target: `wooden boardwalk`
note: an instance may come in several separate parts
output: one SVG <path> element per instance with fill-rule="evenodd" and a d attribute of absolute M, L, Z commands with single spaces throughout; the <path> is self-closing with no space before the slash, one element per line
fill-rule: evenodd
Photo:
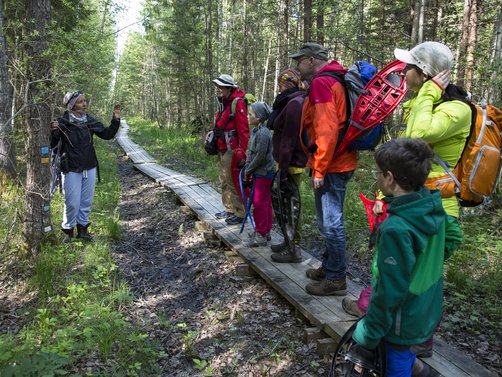
<path fill-rule="evenodd" d="M 319 260 L 304 251 L 302 253 L 304 260 L 298 264 L 279 264 L 272 261 L 270 257 L 272 253 L 269 247 L 248 248 L 244 245 L 243 238 L 250 229 L 248 224 L 243 234 L 239 234 L 240 226 L 227 226 L 224 220 L 216 219 L 214 214 L 224 210 L 221 200 L 221 195 L 206 182 L 177 172 L 157 164 L 153 158 L 138 145 L 130 141 L 127 135 L 128 126 L 123 119 L 121 128 L 117 136 L 117 140 L 137 169 L 174 192 L 179 199 L 192 210 L 199 219 L 207 224 L 218 238 L 237 253 L 269 284 L 284 297 L 305 317 L 315 326 L 337 341 L 354 322 L 355 318 L 345 313 L 341 306 L 342 298 L 333 296 L 323 297 L 312 296 L 305 291 L 304 287 L 310 280 L 305 277 L 305 269 L 316 268 L 321 264 Z M 497 375 L 487 370 L 439 339 L 435 339 L 434 356 L 423 360 L 445 377 L 493 377 Z M 362 287 L 348 280 L 348 295 L 353 298 L 357 298 Z M 273 238 L 277 239 L 280 235 L 272 233 Z"/>

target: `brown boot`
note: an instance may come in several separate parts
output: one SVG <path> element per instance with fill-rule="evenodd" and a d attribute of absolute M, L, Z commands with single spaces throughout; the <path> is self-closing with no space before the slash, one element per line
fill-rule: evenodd
<path fill-rule="evenodd" d="M 301 250 L 299 246 L 294 244 L 291 250 L 287 250 L 280 253 L 275 253 L 271 255 L 271 259 L 276 262 L 279 263 L 301 263 L 302 261 Z"/>
<path fill-rule="evenodd" d="M 363 312 L 360 309 L 357 304 L 357 300 L 354 300 L 348 297 L 345 297 L 342 301 L 342 306 L 343 310 L 349 314 L 359 318 L 363 316 Z"/>
<path fill-rule="evenodd" d="M 326 274 L 324 269 L 321 264 L 321 266 L 319 268 L 315 269 L 310 269 L 306 270 L 306 276 L 310 279 L 318 281 L 320 281 L 325 278 Z"/>
<path fill-rule="evenodd" d="M 319 282 L 315 282 L 307 284 L 306 291 L 312 295 L 319 296 L 324 296 L 333 295 L 342 296 L 346 295 L 346 282 L 345 278 L 340 279 L 336 280 L 329 280 L 325 278 Z"/>
<path fill-rule="evenodd" d="M 87 241 L 93 241 L 94 238 L 92 234 L 88 232 L 88 228 L 90 224 L 89 222 L 87 225 L 83 225 L 77 224 L 77 236 L 75 237 L 83 239 Z"/>
<path fill-rule="evenodd" d="M 280 253 L 286 250 L 287 248 L 287 244 L 285 240 L 284 239 L 281 243 L 277 244 L 272 244 L 271 247 L 272 252 L 276 253 Z"/>

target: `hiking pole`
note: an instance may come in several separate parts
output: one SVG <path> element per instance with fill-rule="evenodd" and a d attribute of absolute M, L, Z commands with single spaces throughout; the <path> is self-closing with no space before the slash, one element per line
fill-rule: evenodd
<path fill-rule="evenodd" d="M 243 186 L 243 181 L 244 169 L 241 169 L 239 176 L 239 182 L 241 193 L 242 199 L 246 210 L 244 219 L 241 225 L 240 231 L 239 234 L 243 232 L 246 221 L 249 216 L 250 223 L 253 229 L 254 230 L 255 230 L 255 226 L 252 217 L 250 213 L 251 206 L 253 201 L 254 191 L 254 181 L 253 183 L 250 194 L 249 193 L 249 198 L 250 199 L 246 200 L 244 187 Z"/>

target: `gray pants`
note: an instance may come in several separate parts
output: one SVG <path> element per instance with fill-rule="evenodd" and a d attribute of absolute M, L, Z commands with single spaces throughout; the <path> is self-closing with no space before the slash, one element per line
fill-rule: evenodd
<path fill-rule="evenodd" d="M 71 172 L 62 175 L 62 182 L 64 198 L 64 206 L 63 221 L 61 225 L 63 229 L 70 229 L 76 226 L 76 224 L 84 225 L 88 225 L 94 194 L 96 175 L 96 168 L 85 170 L 81 173 Z"/>

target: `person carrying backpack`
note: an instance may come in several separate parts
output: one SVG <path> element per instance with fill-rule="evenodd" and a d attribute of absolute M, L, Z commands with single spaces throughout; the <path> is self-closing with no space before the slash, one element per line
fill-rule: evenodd
<path fill-rule="evenodd" d="M 306 285 L 306 291 L 313 295 L 346 295 L 346 240 L 343 219 L 343 209 L 346 187 L 356 168 L 358 155 L 356 151 L 346 151 L 334 158 L 340 130 L 346 126 L 347 118 L 347 98 L 344 86 L 335 78 L 330 76 L 320 75 L 324 72 L 332 72 L 344 76 L 347 70 L 335 60 L 328 62 L 328 49 L 319 44 L 308 42 L 303 44 L 299 51 L 289 56 L 295 60 L 302 79 L 310 81 L 309 92 L 303 105 L 301 125 L 301 142 L 305 152 L 310 154 L 307 165 L 310 169 L 314 193 L 318 228 L 325 241 L 326 250 L 323 256 L 322 267 L 306 270 L 307 277 L 315 281 Z"/>
<path fill-rule="evenodd" d="M 273 148 L 273 156 L 280 170 L 280 182 L 286 184 L 288 180 L 299 189 L 301 180 L 308 158 L 300 144 L 300 129 L 302 108 L 306 92 L 299 88 L 303 87 L 299 71 L 294 68 L 287 68 L 280 73 L 277 80 L 278 82 L 279 92 L 273 104 L 274 111 L 270 117 L 268 125 L 274 130 L 272 138 Z M 300 211 L 296 224 L 294 239 L 286 241 L 286 235 L 281 243 L 271 245 L 271 250 L 275 253 L 270 256 L 273 261 L 280 263 L 298 263 L 302 262 L 301 251 L 299 244 L 301 240 L 301 203 L 299 203 Z M 288 207 L 292 207 L 291 197 L 287 197 Z M 272 121 L 272 115 L 277 114 Z M 301 201 L 300 197 L 296 198 Z"/>
<path fill-rule="evenodd" d="M 87 113 L 87 103 L 85 95 L 79 91 L 65 93 L 63 103 L 67 109 L 61 118 L 51 122 L 51 132 L 50 147 L 55 148 L 60 142 L 60 166 L 62 174 L 62 186 L 64 198 L 63 220 L 61 226 L 62 231 L 70 238 L 74 238 L 74 228 L 77 228 L 77 237 L 89 241 L 93 241 L 93 235 L 88 231 L 90 214 L 93 200 L 98 164 L 96 153 L 93 143 L 93 134 L 105 140 L 109 140 L 115 137 L 120 125 L 120 119 L 121 109 L 120 105 L 115 105 L 110 126 L 106 127 Z"/>
<path fill-rule="evenodd" d="M 247 148 L 250 135 L 247 118 L 247 106 L 244 98 L 245 92 L 238 88 L 232 76 L 226 74 L 222 74 L 212 81 L 216 88 L 219 105 L 219 109 L 215 116 L 215 124 L 214 133 L 217 138 L 218 164 L 219 181 L 222 189 L 222 200 L 225 210 L 214 215 L 218 218 L 225 219 L 226 224 L 233 225 L 242 223 L 245 213 L 241 197 L 237 192 L 234 183 L 231 171 L 233 152 L 236 148 L 241 148 L 244 152 Z M 236 102 L 235 112 L 232 117 L 231 112 L 232 102 L 237 98 L 243 98 Z"/>
<path fill-rule="evenodd" d="M 467 94 L 462 88 L 450 83 L 451 70 L 453 66 L 454 59 L 450 49 L 444 44 L 437 42 L 424 42 L 409 50 L 395 49 L 394 53 L 397 59 L 407 63 L 405 74 L 407 85 L 414 93 L 411 99 L 403 104 L 404 110 L 404 123 L 399 133 L 398 137 L 420 138 L 428 143 L 437 157 L 446 162 L 453 168 L 459 160 L 469 134 L 471 122 L 471 110 L 467 100 Z M 442 204 L 447 215 L 447 219 L 445 225 L 447 238 L 452 240 L 445 251 L 445 260 L 449 257 L 462 241 L 462 234 L 458 223 L 459 205 L 455 194 L 442 198 Z M 354 301 L 345 298 L 341 305 L 348 313 L 359 316 L 366 311 L 367 303 L 362 300 Z M 436 189 L 436 181 L 446 175 L 445 171 L 438 163 L 433 162 L 431 171 L 426 182 L 427 186 L 432 189 Z M 412 349 L 418 355 L 424 357 L 432 355 L 432 338 L 426 342 Z M 378 199 L 373 209 L 374 214 L 378 216 L 382 213 L 382 201 Z"/>

